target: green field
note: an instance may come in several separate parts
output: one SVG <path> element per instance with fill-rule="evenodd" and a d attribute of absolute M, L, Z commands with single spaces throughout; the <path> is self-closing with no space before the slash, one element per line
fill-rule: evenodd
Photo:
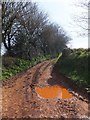
<path fill-rule="evenodd" d="M 90 82 L 89 77 L 90 79 L 90 73 L 88 64 L 90 60 L 90 50 L 81 48 L 82 49 L 73 49 L 69 50 L 69 54 L 65 56 L 64 56 L 62 52 L 62 54 L 61 58 L 60 56 L 56 63 L 56 67 L 57 66 L 59 71 L 68 77 L 72 79 L 71 80 L 75 81 L 75 83 L 79 86 L 77 87 L 81 87 L 81 86 L 86 89 L 88 90 L 90 87 Z"/>

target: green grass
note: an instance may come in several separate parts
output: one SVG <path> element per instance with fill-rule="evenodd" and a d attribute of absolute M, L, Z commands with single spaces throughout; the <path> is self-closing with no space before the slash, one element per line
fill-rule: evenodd
<path fill-rule="evenodd" d="M 90 52 L 88 50 L 84 49 L 73 49 L 73 50 L 68 57 L 65 57 L 65 58 L 61 56 L 58 60 L 56 64 L 57 68 L 58 66 L 59 71 L 66 75 L 67 77 L 71 78 L 71 80 L 75 81 L 76 84 L 80 87 L 82 86 L 84 88 L 90 88 L 90 79 L 89 81 L 90 75 L 90 71 L 88 69 L 88 61 L 90 61 Z"/>
<path fill-rule="evenodd" d="M 30 68 L 39 63 L 43 61 L 51 58 L 51 56 L 49 55 L 45 56 L 42 56 L 34 58 L 33 58 L 29 61 L 30 60 L 18 59 L 20 58 L 6 57 L 1 58 L 3 59 L 2 66 L 2 76 L 0 76 L 0 80 L 5 80 L 17 74 L 18 73 L 22 72 Z"/>

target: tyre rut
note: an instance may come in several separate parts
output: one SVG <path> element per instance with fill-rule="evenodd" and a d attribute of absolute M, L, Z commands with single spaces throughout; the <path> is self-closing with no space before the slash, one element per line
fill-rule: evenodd
<path fill-rule="evenodd" d="M 26 71 L 25 73 L 8 81 L 8 84 L 7 84 L 2 87 L 3 93 L 3 101 L 2 108 L 3 106 L 2 113 L 2 117 L 11 118 L 23 118 L 21 117 L 28 118 L 26 117 L 33 118 L 58 118 L 62 117 L 66 118 L 75 116 L 76 117 L 83 115 L 87 115 L 87 103 L 83 102 L 81 101 L 83 100 L 77 100 L 79 99 L 75 97 L 71 99 L 66 100 L 60 99 L 41 99 L 40 96 L 39 98 L 35 92 L 35 87 L 41 83 L 41 81 L 44 85 L 46 79 L 47 80 L 50 79 L 52 70 L 50 69 L 53 68 L 53 61 L 49 60 L 39 64 Z M 58 80 L 55 78 L 59 76 L 58 75 L 56 76 L 52 76 L 56 79 L 53 80 Z M 9 82 L 11 82 L 11 80 L 13 85 L 10 85 L 9 87 Z M 83 109 L 81 109 L 81 105 L 83 104 Z M 60 80 L 61 77 L 57 78 Z M 63 80 L 64 82 L 64 79 Z"/>

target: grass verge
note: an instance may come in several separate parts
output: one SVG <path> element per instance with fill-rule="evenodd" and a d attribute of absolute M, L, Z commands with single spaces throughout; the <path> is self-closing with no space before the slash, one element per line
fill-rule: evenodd
<path fill-rule="evenodd" d="M 75 82 L 78 87 L 82 87 L 88 90 L 89 92 L 90 90 L 90 79 L 89 81 L 90 76 L 90 72 L 88 68 L 88 64 L 90 60 L 90 51 L 89 51 L 86 49 L 73 49 L 71 53 L 66 57 L 63 56 L 59 57 L 59 58 L 56 63 L 55 65 L 61 73 L 62 73 L 68 77 Z"/>
<path fill-rule="evenodd" d="M 51 58 L 51 56 L 49 55 L 45 55 L 47 56 L 42 56 L 34 58 L 33 58 L 30 60 L 26 60 L 18 58 L 8 57 L 2 57 L 2 61 L 3 59 L 2 64 L 2 75 L 0 76 L 0 80 L 5 80 L 17 74 L 18 73 L 22 72 L 28 69 L 41 62 Z"/>

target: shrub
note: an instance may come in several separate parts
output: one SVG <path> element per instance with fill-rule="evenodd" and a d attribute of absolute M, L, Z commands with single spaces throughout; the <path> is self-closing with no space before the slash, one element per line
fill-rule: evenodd
<path fill-rule="evenodd" d="M 52 57 L 49 55 L 45 56 L 41 56 L 34 58 L 33 58 L 30 60 L 26 60 L 18 58 L 9 57 L 5 57 L 4 55 L 3 60 L 2 64 L 3 62 L 2 67 L 3 65 L 2 74 L 2 78 L 0 75 L 0 79 L 4 80 L 7 79 L 12 76 L 17 74 L 18 73 L 19 73 L 26 70 L 31 67 L 37 64 L 38 63 L 43 61 L 47 59 L 50 59 Z"/>
<path fill-rule="evenodd" d="M 86 49 L 73 49 L 71 53 L 72 54 L 68 54 L 70 55 L 66 57 L 67 56 L 63 57 L 65 56 L 59 58 L 56 64 L 57 68 L 58 67 L 60 71 L 61 72 L 66 75 L 66 76 L 71 78 L 72 80 L 76 81 L 77 85 L 79 86 L 83 86 L 85 88 L 90 87 L 90 79 L 89 81 L 90 73 L 90 69 L 88 69 L 88 61 L 90 61 L 90 52 Z"/>

